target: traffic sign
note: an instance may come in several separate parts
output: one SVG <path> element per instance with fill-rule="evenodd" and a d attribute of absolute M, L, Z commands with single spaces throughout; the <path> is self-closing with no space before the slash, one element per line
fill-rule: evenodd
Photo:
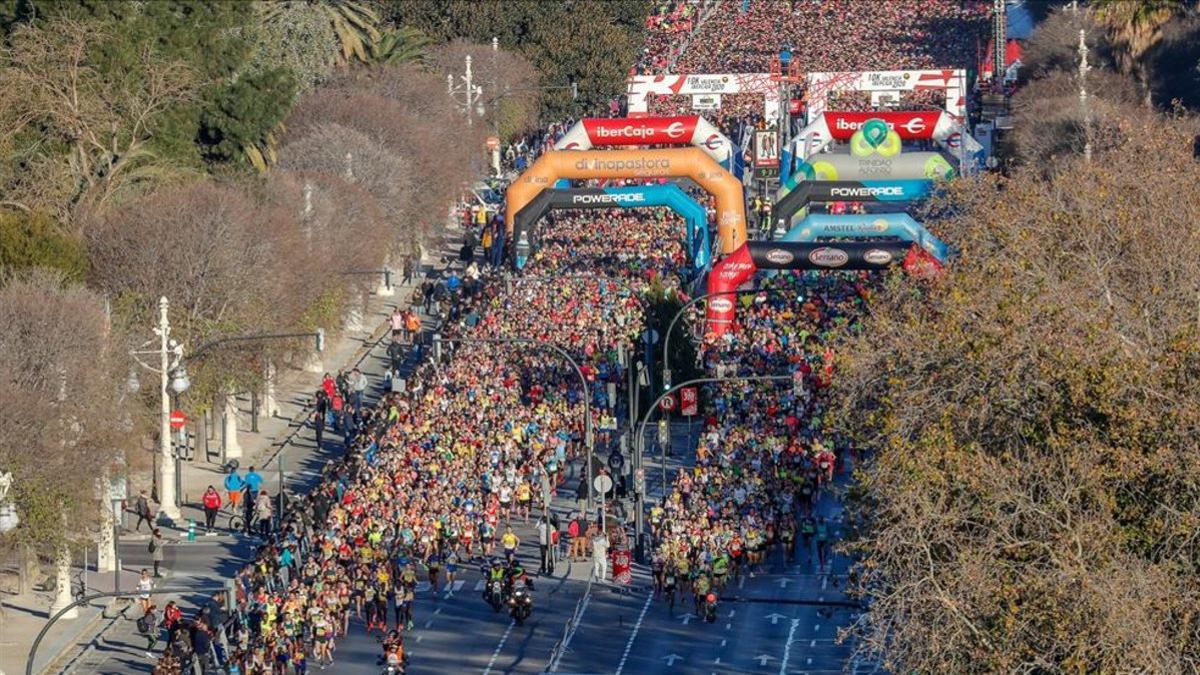
<path fill-rule="evenodd" d="M 674 410 L 676 406 L 675 395 L 671 394 L 662 399 L 660 405 L 660 409 L 665 412 L 670 412 Z"/>
<path fill-rule="evenodd" d="M 608 492 L 612 489 L 613 484 L 612 477 L 602 474 L 595 477 L 593 481 L 593 486 L 596 491 L 601 494 L 604 494 Z"/>
<path fill-rule="evenodd" d="M 186 414 L 183 411 L 175 410 L 170 413 L 169 420 L 171 429 L 176 430 L 182 429 L 187 423 L 188 419 Z"/>

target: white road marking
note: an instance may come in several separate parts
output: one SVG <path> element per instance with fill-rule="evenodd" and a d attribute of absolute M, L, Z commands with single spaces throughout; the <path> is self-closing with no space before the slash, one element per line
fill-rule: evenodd
<path fill-rule="evenodd" d="M 814 632 L 818 632 L 820 629 L 820 625 L 818 624 L 814 626 Z"/>
<path fill-rule="evenodd" d="M 620 675 L 626 662 L 634 642 L 639 632 L 645 616 L 653 597 L 653 593 L 649 593 L 647 597 L 642 609 L 633 628 L 630 636 L 625 647 L 624 652 L 614 675 Z"/>
<path fill-rule="evenodd" d="M 725 647 L 727 643 L 727 639 L 723 639 L 720 646 L 723 647 Z"/>
<path fill-rule="evenodd" d="M 442 609 L 441 607 L 435 609 L 434 614 L 437 615 L 441 613 Z"/>
<path fill-rule="evenodd" d="M 813 639 L 810 643 L 810 647 L 815 647 L 816 645 L 817 640 L 815 639 Z"/>
<path fill-rule="evenodd" d="M 731 623 L 727 623 L 725 627 L 728 631 L 731 627 Z"/>
<path fill-rule="evenodd" d="M 427 581 L 420 581 L 416 583 L 414 590 L 418 593 L 423 593 L 428 591 L 432 588 L 430 583 Z"/>
<path fill-rule="evenodd" d="M 483 672 L 483 675 L 488 675 L 491 671 L 500 653 L 516 622 L 513 619 L 508 626 L 496 647 L 487 666 Z"/>
<path fill-rule="evenodd" d="M 799 619 L 792 619 L 781 662 L 780 675 L 786 675 L 787 667 L 790 656 L 790 651 L 795 632 L 800 621 Z"/>
<path fill-rule="evenodd" d="M 465 581 L 461 580 L 456 580 L 453 584 L 452 588 L 453 592 L 458 592 L 465 586 Z"/>
<path fill-rule="evenodd" d="M 483 591 L 486 585 L 485 581 L 481 579 L 475 584 L 474 591 L 479 592 Z"/>
<path fill-rule="evenodd" d="M 427 620 L 424 624 L 424 628 L 426 629 L 430 628 L 433 622 L 432 618 L 431 620 Z"/>
<path fill-rule="evenodd" d="M 823 591 L 827 589 L 828 581 L 828 575 L 824 575 L 822 578 L 821 590 Z"/>
<path fill-rule="evenodd" d="M 739 589 L 743 589 L 746 580 L 746 576 L 740 576 L 738 585 Z"/>

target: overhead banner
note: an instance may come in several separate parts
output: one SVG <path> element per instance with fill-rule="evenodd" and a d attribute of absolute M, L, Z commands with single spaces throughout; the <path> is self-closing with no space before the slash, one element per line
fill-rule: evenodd
<path fill-rule="evenodd" d="M 755 74 L 706 74 L 636 75 L 627 79 L 627 109 L 630 117 L 641 117 L 649 114 L 649 96 L 677 96 L 743 94 L 759 94 L 763 96 L 763 114 L 766 119 L 774 119 L 778 117 L 781 98 L 779 85 L 768 72 Z"/>
<path fill-rule="evenodd" d="M 595 147 L 642 145 L 692 145 L 700 148 L 716 161 L 723 164 L 737 175 L 740 171 L 740 154 L 733 151 L 733 144 L 717 127 L 701 116 L 687 116 L 627 118 L 588 118 L 581 120 L 571 127 L 553 147 L 557 150 L 589 150 Z M 732 158 L 735 166 L 729 165 Z"/>
<path fill-rule="evenodd" d="M 812 202 L 854 201 L 859 202 L 898 202 L 922 199 L 928 195 L 932 186 L 932 181 L 925 179 L 890 181 L 790 181 L 785 184 L 772 210 L 775 230 L 780 233 L 787 232 L 795 215 Z"/>
<path fill-rule="evenodd" d="M 886 213 L 846 215 L 816 214 L 807 216 L 798 225 L 783 236 L 780 241 L 797 242 L 811 242 L 819 239 L 893 237 L 916 244 L 940 261 L 945 262 L 948 256 L 947 246 L 907 213 Z"/>
<path fill-rule="evenodd" d="M 820 72 L 808 74 L 806 92 L 808 107 L 809 122 L 814 121 L 828 109 L 828 101 L 831 94 L 846 91 L 877 92 L 897 94 L 901 92 L 939 90 L 945 93 L 945 111 L 957 118 L 963 118 L 966 113 L 966 71 L 962 69 L 929 69 L 923 70 L 866 71 Z"/>
<path fill-rule="evenodd" d="M 550 151 L 543 154 L 510 184 L 506 192 L 506 227 L 509 237 L 513 235 L 516 214 L 537 196 L 561 178 L 575 179 L 688 177 L 715 197 L 717 228 L 721 243 L 721 251 L 727 253 L 737 249 L 746 239 L 745 206 L 741 182 L 700 148 L 690 147 L 673 149 L 623 150 Z"/>
<path fill-rule="evenodd" d="M 754 276 L 759 269 L 820 270 L 882 270 L 894 265 L 903 264 L 912 245 L 901 242 L 884 242 L 814 243 L 751 241 L 715 264 L 709 274 L 707 291 L 709 295 L 706 312 L 708 332 L 720 335 L 728 331 L 735 317 L 737 296 L 732 293 L 740 285 Z"/>
<path fill-rule="evenodd" d="M 956 174 L 954 168 L 939 152 L 911 152 L 888 157 L 877 154 L 859 158 L 848 154 L 825 153 L 812 158 L 810 162 L 800 164 L 795 171 L 795 177 L 800 180 L 845 181 L 920 179 L 942 180 L 953 178 Z"/>
<path fill-rule="evenodd" d="M 917 140 L 932 139 L 935 126 L 944 113 L 943 111 L 882 111 L 880 112 L 826 112 L 821 115 L 832 138 L 836 140 L 847 140 L 869 120 L 878 119 L 884 122 L 890 130 L 896 131 L 903 140 Z"/>
<path fill-rule="evenodd" d="M 540 245 L 536 224 L 549 211 L 559 209 L 635 208 L 667 206 L 680 215 L 685 221 L 687 233 L 686 247 L 694 269 L 699 272 L 707 269 L 711 262 L 711 245 L 705 208 L 689 197 L 675 182 L 659 185 L 600 188 L 554 189 L 543 191 L 516 214 L 514 232 L 514 263 L 519 270 Z"/>

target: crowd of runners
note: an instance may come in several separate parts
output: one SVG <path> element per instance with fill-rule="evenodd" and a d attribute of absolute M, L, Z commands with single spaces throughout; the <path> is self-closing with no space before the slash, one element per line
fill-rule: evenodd
<path fill-rule="evenodd" d="M 652 563 L 656 588 L 673 606 L 676 594 L 692 593 L 698 610 L 709 589 L 721 589 L 727 581 L 766 562 L 771 554 L 788 563 L 799 562 L 816 573 L 829 572 L 832 526 L 813 509 L 822 491 L 830 485 L 848 447 L 823 424 L 824 392 L 834 377 L 831 343 L 838 331 L 855 330 L 873 281 L 868 273 L 811 273 L 784 272 L 758 285 L 765 291 L 741 296 L 735 329 L 718 338 L 707 336 L 700 356 L 705 372 L 736 376 L 799 373 L 799 380 L 708 385 L 705 390 L 706 409 L 694 467 L 678 475 L 668 495 L 649 512 L 656 548 Z"/>
<path fill-rule="evenodd" d="M 521 276 L 484 267 L 476 283 L 455 284 L 445 305 L 444 342 L 416 346 L 432 355 L 398 392 L 388 392 L 376 406 L 362 405 L 349 373 L 345 378 L 328 377 L 319 392 L 314 425 L 344 432 L 345 454 L 324 466 L 318 487 L 277 514 L 277 528 L 258 531 L 264 539 L 253 560 L 237 572 L 235 620 L 225 623 L 221 650 L 204 651 L 246 673 L 300 673 L 334 663 L 337 639 L 355 629 L 379 634 L 389 662 L 404 664 L 404 631 L 412 626 L 415 587 L 426 581 L 435 592 L 449 588 L 464 568 L 501 562 L 509 570 L 520 569 L 519 540 L 512 527 L 542 518 L 545 495 L 556 493 L 581 456 L 584 439 L 581 388 L 575 371 L 554 354 L 519 345 L 469 341 L 531 336 L 561 346 L 581 363 L 594 396 L 593 413 L 599 454 L 612 440 L 603 431 L 616 412 L 616 402 L 607 400 L 604 383 L 624 377 L 617 349 L 635 339 L 642 329 L 640 297 L 653 279 L 669 280 L 682 257 L 682 222 L 659 209 L 642 212 L 563 212 L 544 224 L 544 245 Z M 159 672 L 173 672 L 181 655 L 174 649 L 160 661 Z M 572 270 L 588 271 L 588 278 L 571 278 Z"/>

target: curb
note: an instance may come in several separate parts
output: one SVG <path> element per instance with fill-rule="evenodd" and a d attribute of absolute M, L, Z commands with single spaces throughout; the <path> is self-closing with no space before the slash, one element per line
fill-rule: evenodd
<path fill-rule="evenodd" d="M 68 655 L 68 652 L 79 647 L 79 638 L 86 633 L 93 632 L 97 625 L 105 619 L 105 613 L 111 609 L 113 603 L 111 599 L 108 605 L 100 609 L 92 619 L 83 624 L 77 626 L 79 630 L 68 638 L 63 646 L 48 659 L 39 671 L 35 669 L 35 672 L 46 674 L 55 672 L 57 664 Z M 99 633 L 93 635 L 81 653 L 85 653 L 90 647 L 90 643 L 100 637 Z M 90 604 L 89 609 L 94 608 Z"/>

